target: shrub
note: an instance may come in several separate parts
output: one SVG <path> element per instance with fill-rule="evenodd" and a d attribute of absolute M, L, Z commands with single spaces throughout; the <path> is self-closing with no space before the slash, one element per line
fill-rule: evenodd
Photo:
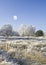
<path fill-rule="evenodd" d="M 44 35 L 42 30 L 38 30 L 37 32 L 36 30 L 35 36 L 43 36 Z"/>

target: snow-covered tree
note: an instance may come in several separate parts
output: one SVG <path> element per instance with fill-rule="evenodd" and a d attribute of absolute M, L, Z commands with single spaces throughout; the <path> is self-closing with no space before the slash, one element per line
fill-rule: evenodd
<path fill-rule="evenodd" d="M 35 32 L 35 27 L 34 27 L 31 25 L 27 26 L 29 25 L 22 25 L 24 24 L 20 25 L 19 30 L 19 34 L 22 36 L 33 36 Z"/>
<path fill-rule="evenodd" d="M 7 36 L 13 35 L 12 34 L 12 26 L 9 24 L 5 25 L 1 28 L 2 35 Z"/>

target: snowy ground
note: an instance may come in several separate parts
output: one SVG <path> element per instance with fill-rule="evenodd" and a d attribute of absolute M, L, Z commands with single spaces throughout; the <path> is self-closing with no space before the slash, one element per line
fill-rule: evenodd
<path fill-rule="evenodd" d="M 23 39 L 19 40 L 7 40 L 3 41 L 5 40 L 0 40 L 0 65 L 46 65 L 46 38 L 43 39 L 41 36 L 40 38 L 36 39 L 38 38 L 33 39 L 35 38 L 28 40 L 23 40 L 25 39 L 21 40 Z"/>

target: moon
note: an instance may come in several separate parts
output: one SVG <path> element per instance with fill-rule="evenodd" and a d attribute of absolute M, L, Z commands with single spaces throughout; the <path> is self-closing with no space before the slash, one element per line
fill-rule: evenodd
<path fill-rule="evenodd" d="M 16 20 L 19 18 L 15 15 L 14 17 L 13 15 L 13 19 Z"/>

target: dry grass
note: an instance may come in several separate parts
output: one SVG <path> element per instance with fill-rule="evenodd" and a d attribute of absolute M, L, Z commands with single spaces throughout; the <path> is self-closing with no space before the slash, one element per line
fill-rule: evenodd
<path fill-rule="evenodd" d="M 22 57 L 26 59 L 27 59 L 28 62 L 31 62 L 31 60 L 44 64 L 46 64 L 46 57 L 43 56 L 41 52 L 37 52 L 34 54 L 30 52 L 26 52 L 28 51 L 26 50 L 28 45 L 18 44 L 13 45 L 15 46 L 4 45 L 0 46 L 0 48 L 1 48 L 6 51 L 7 51 L 12 48 L 15 48 L 15 56 L 13 53 L 14 56 L 12 57 L 17 58 L 22 58 Z M 4 64 L 0 64 L 1 65 L 6 65 Z M 20 41 L 16 42 L 19 43 L 19 42 Z M 20 42 L 22 42 L 21 40 Z M 17 52 L 17 56 L 16 54 Z M 17 50 L 17 48 L 18 48 L 18 49 Z"/>
<path fill-rule="evenodd" d="M 38 52 L 34 55 L 31 53 L 27 53 L 26 57 L 27 59 L 31 59 L 37 62 L 45 64 L 46 62 L 46 57 L 45 57 L 39 52 Z"/>

